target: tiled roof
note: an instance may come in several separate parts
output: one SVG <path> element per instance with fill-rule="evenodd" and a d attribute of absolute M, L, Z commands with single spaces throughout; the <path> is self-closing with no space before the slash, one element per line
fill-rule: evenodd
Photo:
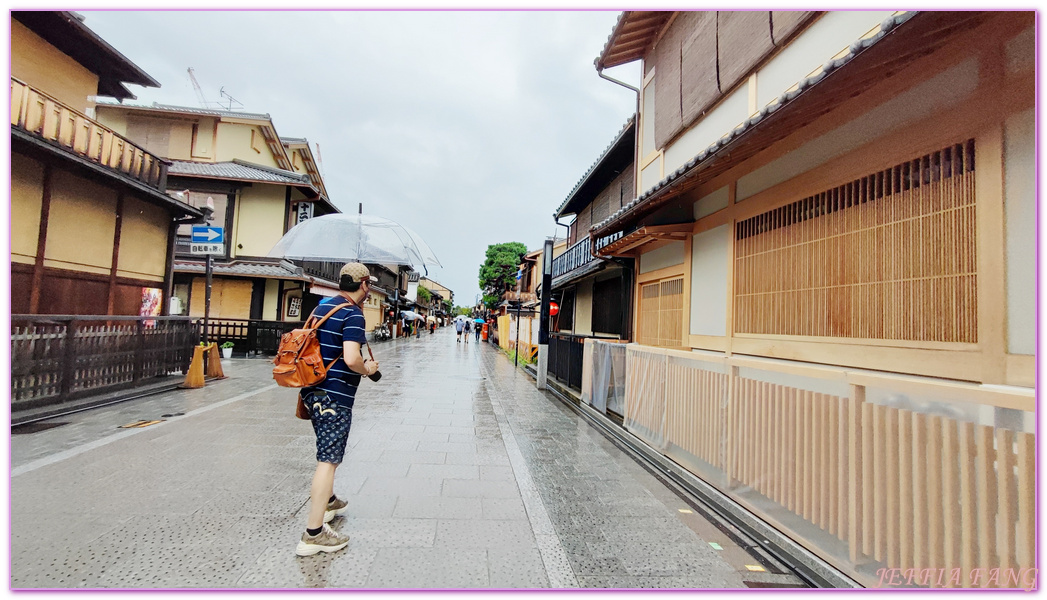
<path fill-rule="evenodd" d="M 232 118 L 242 118 L 262 120 L 271 120 L 269 113 L 253 113 L 213 109 L 186 107 L 174 105 L 167 105 L 154 102 L 150 108 L 175 112 L 231 117 Z"/>
<path fill-rule="evenodd" d="M 311 277 L 305 276 L 294 264 L 284 261 L 277 263 L 267 263 L 247 261 L 234 261 L 230 263 L 213 263 L 212 272 L 217 275 L 287 279 L 310 281 Z M 174 262 L 174 271 L 181 273 L 205 273 L 205 266 L 202 261 L 176 260 Z"/>
<path fill-rule="evenodd" d="M 604 150 L 599 157 L 590 167 L 577 183 L 553 215 L 559 215 L 571 201 L 575 195 L 588 180 L 589 178 L 625 136 L 630 129 L 635 126 L 636 114 L 632 114 L 628 119 L 612 141 Z"/>
<path fill-rule="evenodd" d="M 204 115 L 224 117 L 246 119 L 262 120 L 271 121 L 271 118 L 269 114 L 241 112 L 216 109 L 188 107 L 162 104 L 154 102 L 150 105 L 146 105 L 127 103 L 119 103 L 101 99 L 96 103 L 100 106 L 110 106 L 142 110 L 170 112 L 175 113 Z"/>
<path fill-rule="evenodd" d="M 806 78 L 785 92 L 770 104 L 726 134 L 690 160 L 640 195 L 602 221 L 590 227 L 589 232 L 598 231 L 633 211 L 678 179 L 692 172 L 717 155 L 734 140 L 754 127 L 769 115 L 779 110 L 807 90 L 821 81 L 828 75 L 848 63 L 862 52 L 876 43 L 897 27 L 916 15 L 920 11 L 911 11 L 885 19 L 881 24 L 880 30 L 873 36 L 853 42 L 844 56 L 833 59 L 824 64 L 818 72 Z"/>
<path fill-rule="evenodd" d="M 187 161 L 173 161 L 168 170 L 168 175 L 194 176 L 201 177 L 289 184 L 311 186 L 311 181 L 307 175 L 299 174 L 284 170 L 234 159 L 232 162 L 206 163 Z"/>

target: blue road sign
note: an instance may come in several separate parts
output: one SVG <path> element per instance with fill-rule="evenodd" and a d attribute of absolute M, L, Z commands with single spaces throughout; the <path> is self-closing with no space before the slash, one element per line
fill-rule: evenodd
<path fill-rule="evenodd" d="M 224 228 L 211 226 L 192 225 L 191 243 L 224 244 Z"/>

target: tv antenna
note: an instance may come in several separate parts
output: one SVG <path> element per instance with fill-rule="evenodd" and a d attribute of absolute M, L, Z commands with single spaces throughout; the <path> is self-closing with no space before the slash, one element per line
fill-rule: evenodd
<path fill-rule="evenodd" d="M 224 91 L 224 86 L 220 90 L 220 95 L 228 100 L 228 106 L 223 107 L 230 111 L 234 110 L 233 103 L 237 105 L 236 109 L 243 109 L 244 105 L 230 95 Z"/>

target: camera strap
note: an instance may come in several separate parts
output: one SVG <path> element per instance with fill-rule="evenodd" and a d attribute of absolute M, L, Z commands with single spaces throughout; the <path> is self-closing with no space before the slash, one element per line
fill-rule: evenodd
<path fill-rule="evenodd" d="M 359 308 L 362 313 L 362 308 L 357 302 L 347 295 L 343 295 L 343 299 L 344 297 L 348 303 Z M 374 356 L 369 344 L 366 340 L 366 336 L 364 344 L 365 345 L 369 354 L 371 360 L 374 361 Z"/>

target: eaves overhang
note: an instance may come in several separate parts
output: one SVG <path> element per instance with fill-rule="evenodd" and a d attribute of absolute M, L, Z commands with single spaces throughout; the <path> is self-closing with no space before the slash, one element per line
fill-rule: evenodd
<path fill-rule="evenodd" d="M 642 59 L 665 25 L 673 15 L 675 11 L 624 11 L 619 17 L 601 53 L 594 61 L 597 71 Z"/>
<path fill-rule="evenodd" d="M 590 229 L 590 237 L 597 239 L 635 225 L 643 217 L 650 214 L 671 200 L 736 166 L 830 112 L 842 102 L 867 90 L 921 58 L 932 53 L 950 40 L 955 33 L 969 29 L 984 20 L 987 13 L 971 11 L 910 11 L 886 19 L 875 34 L 856 41 L 840 54 L 827 62 L 815 73 L 796 84 L 773 102 L 723 136 L 635 199 Z"/>
<path fill-rule="evenodd" d="M 632 164 L 635 150 L 636 114 L 629 118 L 609 145 L 578 182 L 554 214 L 557 219 L 565 215 L 573 214 L 591 203 L 606 186 L 625 168 Z"/>
<path fill-rule="evenodd" d="M 160 87 L 159 83 L 84 24 L 82 16 L 70 11 L 27 10 L 23 11 L 11 11 L 11 17 L 25 26 L 60 51 L 74 60 L 99 77 L 98 94 L 122 100 L 136 98 L 123 84 L 127 83 L 148 87 Z"/>

